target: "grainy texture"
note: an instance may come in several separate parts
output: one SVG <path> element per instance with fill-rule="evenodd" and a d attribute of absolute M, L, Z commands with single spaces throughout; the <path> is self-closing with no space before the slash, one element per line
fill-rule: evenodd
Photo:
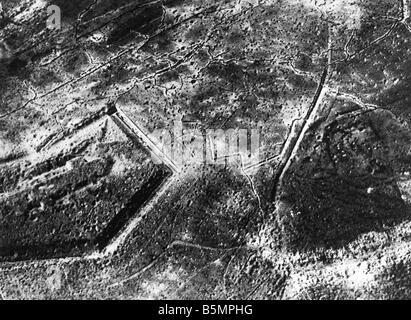
<path fill-rule="evenodd" d="M 287 0 L 162 1 L 116 0 L 3 0 L 0 22 L 0 299 L 162 299 L 411 299 L 411 152 L 411 58 L 410 0 Z M 203 132 L 208 129 L 256 129 L 260 134 L 259 161 L 246 166 L 244 155 L 228 155 L 234 165 L 177 162 L 165 150 L 171 146 L 154 134 L 160 130 L 175 130 L 176 119 Z M 49 29 L 47 7 L 54 4 L 61 9 L 61 29 Z M 187 149 L 192 138 L 188 133 L 181 142 Z M 215 150 L 206 142 L 204 152 Z"/>

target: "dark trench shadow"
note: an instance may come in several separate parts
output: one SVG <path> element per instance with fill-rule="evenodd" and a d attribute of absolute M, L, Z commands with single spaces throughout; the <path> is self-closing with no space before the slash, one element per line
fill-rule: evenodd
<path fill-rule="evenodd" d="M 39 260 L 55 258 L 70 257 L 80 256 L 98 250 L 104 249 L 109 243 L 121 230 L 134 215 L 154 196 L 156 191 L 167 178 L 171 176 L 170 171 L 163 166 L 159 166 L 153 173 L 146 183 L 135 193 L 124 207 L 108 224 L 104 230 L 94 239 L 74 239 L 58 241 L 59 240 L 46 243 L 33 243 L 25 245 L 16 245 L 0 246 L 0 261 L 13 262 L 31 260 Z"/>

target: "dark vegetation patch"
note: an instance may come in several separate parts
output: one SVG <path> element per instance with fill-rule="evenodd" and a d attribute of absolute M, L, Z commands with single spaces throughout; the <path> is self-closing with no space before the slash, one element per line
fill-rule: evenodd
<path fill-rule="evenodd" d="M 278 211 L 278 220 L 283 232 L 283 244 L 293 250 L 301 250 L 319 248 L 337 248 L 345 245 L 354 240 L 361 234 L 373 231 L 382 231 L 411 218 L 411 211 L 401 197 L 401 193 L 396 183 L 396 165 L 391 156 L 390 146 L 385 139 L 386 133 L 381 126 L 376 126 L 378 117 L 363 116 L 354 121 L 334 123 L 326 128 L 324 138 L 318 142 L 316 133 L 312 133 L 306 136 L 297 161 L 293 163 L 286 177 L 281 196 L 281 205 Z"/>

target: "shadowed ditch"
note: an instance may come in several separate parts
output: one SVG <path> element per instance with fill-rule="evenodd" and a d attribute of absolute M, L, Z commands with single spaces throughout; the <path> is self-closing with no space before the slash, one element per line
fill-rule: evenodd
<path fill-rule="evenodd" d="M 157 166 L 146 183 L 135 193 L 124 207 L 108 224 L 104 230 L 94 239 L 86 239 L 82 238 L 65 241 L 55 241 L 47 243 L 34 243 L 29 245 L 19 246 L 0 246 L 0 260 L 12 262 L 36 259 L 41 259 L 58 258 L 70 256 L 79 256 L 85 253 L 90 253 L 96 250 L 102 250 L 121 230 L 134 215 L 154 196 L 156 191 L 171 174 L 169 170 L 164 166 Z"/>
<path fill-rule="evenodd" d="M 115 236 L 136 213 L 143 205 L 151 199 L 162 184 L 172 174 L 163 165 L 162 167 L 154 172 L 146 184 L 135 194 L 132 197 L 125 207 L 114 217 L 102 233 L 95 239 L 95 247 L 101 250 L 109 244 L 111 239 Z"/>

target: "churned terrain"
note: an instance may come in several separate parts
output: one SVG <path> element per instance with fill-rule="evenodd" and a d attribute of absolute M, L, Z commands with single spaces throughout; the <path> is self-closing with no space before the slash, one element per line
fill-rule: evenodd
<path fill-rule="evenodd" d="M 344 299 L 410 299 L 411 291 L 411 1 L 407 0 L 186 0 L 3 0 L 0 15 L 0 299 Z M 192 136 L 184 129 L 194 126 L 202 136 L 208 129 L 235 132 L 246 129 L 259 132 L 259 161 L 246 152 L 227 154 L 223 162 L 185 163 L 170 155 L 165 149 L 189 153 Z M 52 29 L 49 24 L 49 5 L 61 9 L 61 26 Z M 175 140 L 181 132 L 181 145 L 157 138 L 158 130 L 171 131 Z M 205 139 L 203 154 L 214 154 L 218 140 Z M 175 130 L 177 120 L 184 124 L 179 133 Z"/>

